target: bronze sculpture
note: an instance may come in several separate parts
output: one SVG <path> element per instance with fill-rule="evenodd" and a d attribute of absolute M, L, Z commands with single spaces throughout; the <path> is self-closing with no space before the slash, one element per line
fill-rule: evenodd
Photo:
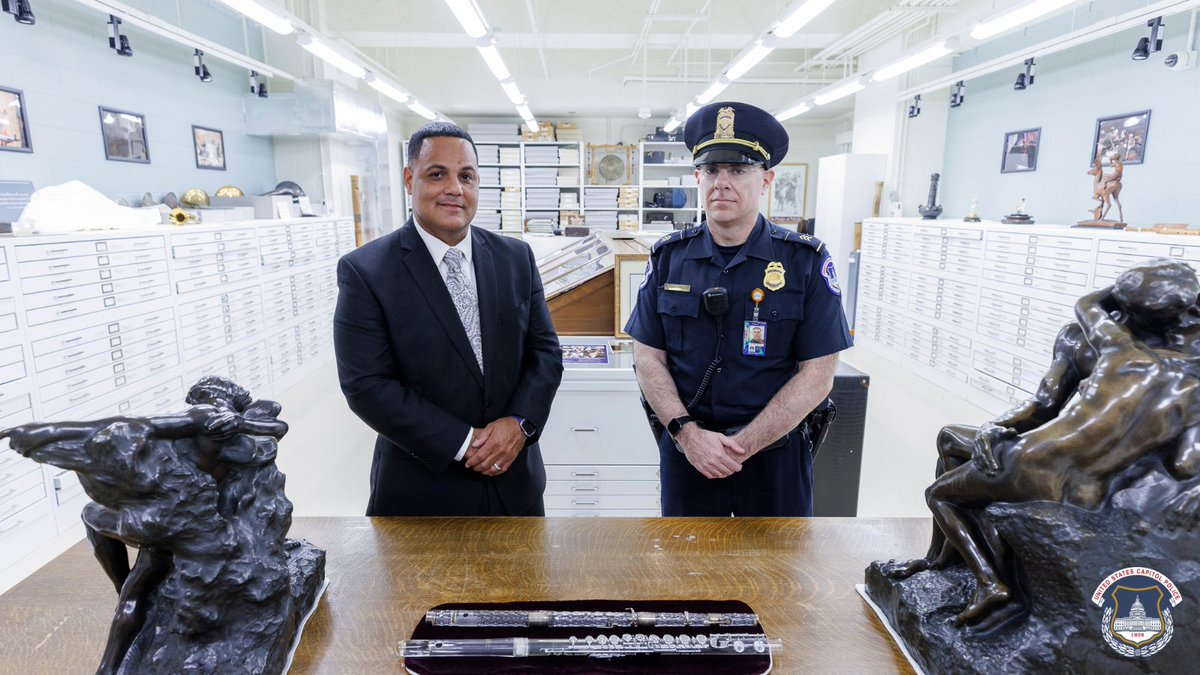
<path fill-rule="evenodd" d="M 933 540 L 925 557 L 905 562 L 876 562 L 867 571 L 869 593 L 909 627 L 908 638 L 929 648 L 925 638 L 934 631 L 955 641 L 958 656 L 977 650 L 961 664 L 934 664 L 952 670 L 985 670 L 986 642 L 971 642 L 970 634 L 1012 641 L 1003 648 L 1027 649 L 1031 634 L 1048 630 L 1072 634 L 1079 616 L 1069 592 L 1048 591 L 1046 580 L 1087 585 L 1083 568 L 1148 555 L 1161 561 L 1160 549 L 1196 550 L 1200 505 L 1200 283 L 1188 265 L 1166 258 L 1137 263 L 1119 276 L 1115 285 L 1084 296 L 1076 305 L 1077 322 L 1065 326 L 1056 340 L 1052 363 L 1035 396 L 978 429 L 957 424 L 944 428 L 938 439 L 937 479 L 925 494 L 934 518 Z M 953 577 L 957 586 L 969 578 L 974 588 L 940 620 L 915 628 L 904 605 L 930 601 L 916 587 L 943 582 Z M 1119 523 L 1130 523 L 1122 533 L 1133 550 L 1105 548 L 1096 531 Z M 1039 659 L 1062 657 L 1067 637 L 1054 653 L 1044 645 L 1020 654 L 1028 668 Z M 1200 574 L 1175 571 L 1177 575 L 1200 587 Z M 1056 561 L 1046 569 L 1033 561 L 1044 558 Z M 1052 549 L 1079 548 L 1076 557 Z M 1131 491 L 1139 482 L 1156 488 Z M 1144 535 L 1147 528 L 1156 531 L 1152 542 Z M 1080 536 L 1067 535 L 1074 528 L 1084 531 Z M 1054 603 L 1041 596 L 1057 593 Z"/>
<path fill-rule="evenodd" d="M 1093 177 L 1093 198 L 1098 203 L 1091 211 L 1093 219 L 1080 221 L 1076 225 L 1084 227 L 1102 227 L 1112 229 L 1123 229 L 1126 225 L 1123 218 L 1123 208 L 1118 198 L 1122 188 L 1123 164 L 1119 154 L 1115 153 L 1109 157 L 1113 170 L 1105 175 L 1102 165 L 1103 149 L 1098 148 L 1092 167 L 1086 172 Z M 1118 220 L 1114 221 L 1106 219 L 1114 201 L 1118 206 Z"/>
<path fill-rule="evenodd" d="M 272 401 L 253 401 L 247 391 L 225 378 L 205 377 L 189 389 L 186 412 L 148 417 L 116 417 L 93 421 L 24 425 L 0 431 L 15 451 L 38 462 L 76 471 L 91 501 L 81 513 L 97 559 L 118 590 L 118 604 L 98 673 L 139 672 L 282 672 L 303 617 L 317 600 L 324 580 L 324 552 L 305 541 L 286 540 L 292 508 L 283 491 L 284 477 L 274 465 L 279 442 L 288 426 L 276 418 L 281 407 Z M 140 549 L 131 569 L 125 545 Z"/>
<path fill-rule="evenodd" d="M 936 204 L 938 184 L 941 175 L 937 173 L 932 173 L 930 180 L 930 186 L 927 204 L 919 206 L 918 210 L 923 219 L 937 219 L 943 211 L 942 206 Z"/>

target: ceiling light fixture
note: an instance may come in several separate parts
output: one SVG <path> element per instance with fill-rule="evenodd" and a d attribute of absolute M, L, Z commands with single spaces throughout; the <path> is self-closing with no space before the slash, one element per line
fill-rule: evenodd
<path fill-rule="evenodd" d="M 697 97 L 697 101 L 702 104 L 706 104 L 710 102 L 728 87 L 731 81 L 722 75 L 715 81 Z"/>
<path fill-rule="evenodd" d="M 778 40 L 775 35 L 768 33 L 757 40 L 750 48 L 743 51 L 725 71 L 725 76 L 731 81 L 738 79 L 764 59 L 776 47 Z"/>
<path fill-rule="evenodd" d="M 964 92 L 965 84 L 964 80 L 959 80 L 955 85 L 955 91 L 951 94 L 950 105 L 951 108 L 956 108 L 962 105 L 965 100 L 965 96 Z"/>
<path fill-rule="evenodd" d="M 34 25 L 36 20 L 28 0 L 0 0 L 0 11 L 12 14 L 16 22 L 27 25 Z"/>
<path fill-rule="evenodd" d="M 129 57 L 133 54 L 128 38 L 120 33 L 120 26 L 122 21 L 119 17 L 110 14 L 108 23 L 109 29 L 109 45 L 118 55 Z"/>
<path fill-rule="evenodd" d="M 473 0 L 445 0 L 449 7 L 467 35 L 473 38 L 481 38 L 489 33 L 488 25 L 481 12 Z"/>
<path fill-rule="evenodd" d="M 398 103 L 403 104 L 407 104 L 411 98 L 410 96 L 388 82 L 380 78 L 376 73 L 368 71 L 364 78 L 368 85 L 380 93 Z"/>
<path fill-rule="evenodd" d="M 673 115 L 667 122 L 664 126 L 663 129 L 664 132 L 670 133 L 678 129 L 682 122 L 679 118 Z"/>
<path fill-rule="evenodd" d="M 194 72 L 201 82 L 207 83 L 212 81 L 212 76 L 209 70 L 203 61 L 204 52 L 197 48 L 194 51 Z"/>
<path fill-rule="evenodd" d="M 831 5 L 838 0 L 803 0 L 794 6 L 784 18 L 776 24 L 772 31 L 777 36 L 781 38 L 789 38 Z"/>
<path fill-rule="evenodd" d="M 515 83 L 511 78 L 500 82 L 500 85 L 511 102 L 514 106 L 522 104 L 524 101 L 524 97 Z"/>
<path fill-rule="evenodd" d="M 887 80 L 934 61 L 953 52 L 957 47 L 957 39 L 942 40 L 917 51 L 911 55 L 900 59 L 877 70 L 872 74 L 872 79 L 877 82 Z"/>
<path fill-rule="evenodd" d="M 420 101 L 413 100 L 407 104 L 410 110 L 424 118 L 430 120 L 434 120 L 438 115 L 433 111 L 419 102 Z"/>
<path fill-rule="evenodd" d="M 322 40 L 306 33 L 302 33 L 298 35 L 297 41 L 303 48 L 330 65 L 355 78 L 361 78 L 365 76 L 366 72 L 365 68 L 360 64 L 339 52 Z"/>
<path fill-rule="evenodd" d="M 970 32 L 971 37 L 977 40 L 984 40 L 1032 22 L 1040 17 L 1078 1 L 1079 0 L 1032 0 L 1024 4 L 997 15 L 976 25 Z"/>
<path fill-rule="evenodd" d="M 813 109 L 813 103 L 805 101 L 792 106 L 775 115 L 776 119 L 781 122 L 808 112 Z"/>
<path fill-rule="evenodd" d="M 256 0 L 218 0 L 219 2 L 259 24 L 281 35 L 287 35 L 293 33 L 295 29 L 290 20 L 274 7 L 262 4 Z"/>
<path fill-rule="evenodd" d="M 489 35 L 477 40 L 476 47 L 481 56 L 491 72 L 497 80 L 502 81 L 510 78 L 511 74 L 504 62 L 496 46 L 496 42 L 494 36 Z"/>
<path fill-rule="evenodd" d="M 1150 54 L 1161 51 L 1163 46 L 1163 39 L 1159 33 L 1163 25 L 1161 16 L 1151 20 L 1146 24 L 1151 28 L 1150 36 L 1140 38 L 1138 43 L 1130 58 L 1134 60 L 1144 60 L 1148 59 Z"/>
<path fill-rule="evenodd" d="M 839 85 L 823 93 L 814 96 L 813 101 L 816 105 L 824 105 L 861 91 L 866 88 L 861 78 L 855 78 L 850 81 Z"/>

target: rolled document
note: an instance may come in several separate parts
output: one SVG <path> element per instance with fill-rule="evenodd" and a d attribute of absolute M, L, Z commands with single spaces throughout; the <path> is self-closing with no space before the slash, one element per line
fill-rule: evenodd
<path fill-rule="evenodd" d="M 521 658 L 539 656 L 586 656 L 596 658 L 610 658 L 642 654 L 753 656 L 778 652 L 782 647 L 781 640 L 768 638 L 763 634 L 719 634 L 704 635 L 623 635 L 572 637 L 561 639 L 521 638 L 408 640 L 400 642 L 398 650 L 403 658 L 446 657 L 508 657 Z"/>
<path fill-rule="evenodd" d="M 425 617 L 426 623 L 436 626 L 479 627 L 577 627 L 600 628 L 633 627 L 694 627 L 727 626 L 748 627 L 758 625 L 758 615 L 751 613 L 644 612 L 638 612 L 630 608 L 624 611 L 565 611 L 543 610 L 430 610 Z"/>

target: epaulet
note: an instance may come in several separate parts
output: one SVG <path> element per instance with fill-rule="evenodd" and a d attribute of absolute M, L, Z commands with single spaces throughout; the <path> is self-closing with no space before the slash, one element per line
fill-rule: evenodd
<path fill-rule="evenodd" d="M 770 230 L 772 238 L 784 241 L 804 244 L 819 252 L 823 251 L 824 246 L 823 242 L 812 235 L 803 233 L 799 233 L 785 228 L 772 226 Z"/>
<path fill-rule="evenodd" d="M 664 247 L 683 240 L 696 236 L 701 231 L 699 227 L 694 226 L 678 230 L 673 231 L 656 240 L 652 246 L 651 253 L 655 253 Z"/>

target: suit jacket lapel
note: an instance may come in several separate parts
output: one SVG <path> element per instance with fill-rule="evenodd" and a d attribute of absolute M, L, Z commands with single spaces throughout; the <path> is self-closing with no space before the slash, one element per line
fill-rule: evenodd
<path fill-rule="evenodd" d="M 497 333 L 498 311 L 496 267 L 490 246 L 482 235 L 476 235 L 473 230 L 472 237 L 473 260 L 480 313 L 481 334 L 483 345 L 483 358 L 486 372 L 496 367 L 497 361 L 496 349 L 499 348 L 495 340 Z"/>
<path fill-rule="evenodd" d="M 400 231 L 402 246 L 408 251 L 403 259 L 403 263 L 416 282 L 418 287 L 428 302 L 435 316 L 450 339 L 451 343 L 467 363 L 468 368 L 482 387 L 483 377 L 456 309 L 445 284 L 425 245 L 416 231 L 416 224 L 410 219 Z"/>

